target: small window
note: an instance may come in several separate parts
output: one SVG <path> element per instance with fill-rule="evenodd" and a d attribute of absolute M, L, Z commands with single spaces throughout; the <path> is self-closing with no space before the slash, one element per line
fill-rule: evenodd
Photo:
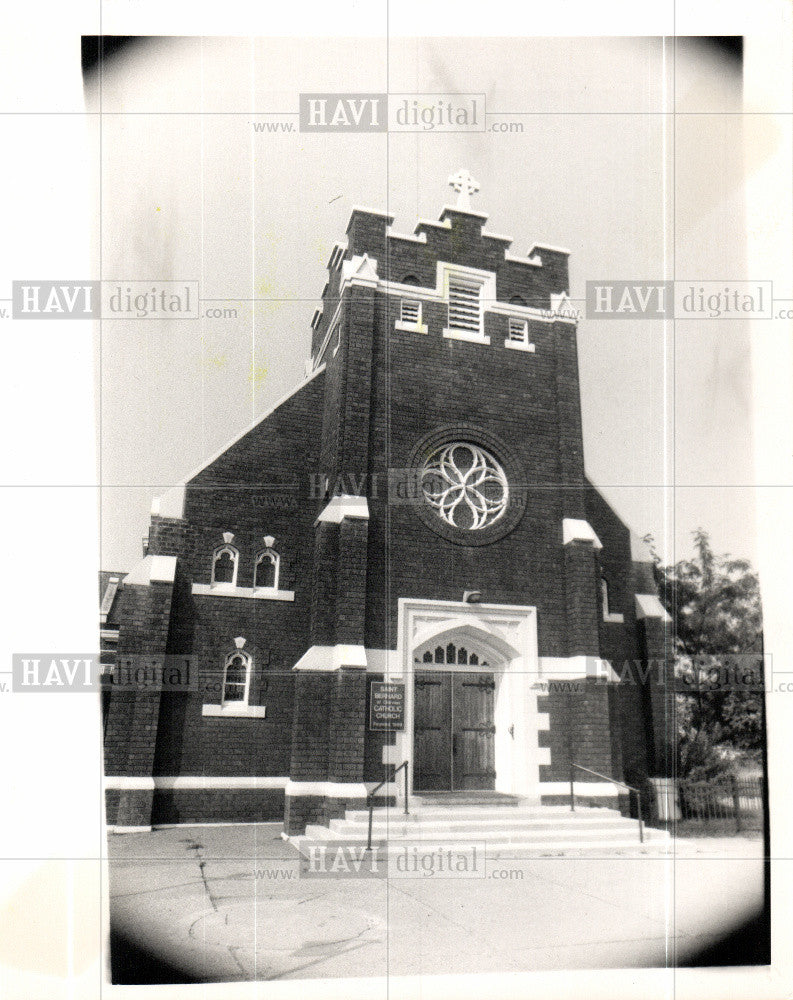
<path fill-rule="evenodd" d="M 506 339 L 504 343 L 505 347 L 514 350 L 530 353 L 534 353 L 535 349 L 535 345 L 529 342 L 528 320 L 513 316 L 508 318 L 507 335 Z"/>
<path fill-rule="evenodd" d="M 232 545 L 225 545 L 215 550 L 213 555 L 211 584 L 236 584 L 239 553 Z"/>
<path fill-rule="evenodd" d="M 456 277 L 449 280 L 448 326 L 451 330 L 464 331 L 481 335 L 481 284 L 477 282 L 464 280 Z"/>
<path fill-rule="evenodd" d="M 417 286 L 420 284 L 418 277 L 413 274 L 407 274 L 401 278 L 401 284 Z"/>
<path fill-rule="evenodd" d="M 399 317 L 396 321 L 395 328 L 402 331 L 422 333 L 427 333 L 427 327 L 422 321 L 422 304 L 420 300 L 412 299 L 402 299 L 400 303 L 400 308 Z"/>
<path fill-rule="evenodd" d="M 249 655 L 241 651 L 236 651 L 226 658 L 225 665 L 223 687 L 222 704 L 244 705 L 248 703 L 251 667 L 251 659 Z"/>
<path fill-rule="evenodd" d="M 280 557 L 273 549 L 267 549 L 261 553 L 257 558 L 255 566 L 254 579 L 254 588 L 259 589 L 268 589 L 277 590 L 280 564 Z"/>
<path fill-rule="evenodd" d="M 528 326 L 527 321 L 510 317 L 508 323 L 508 338 L 510 342 L 516 343 L 527 344 L 528 340 Z"/>
<path fill-rule="evenodd" d="M 413 325 L 419 325 L 421 322 L 421 303 L 416 300 L 402 299 L 401 306 L 400 319 L 402 323 Z"/>
<path fill-rule="evenodd" d="M 525 307 L 527 306 L 527 303 L 523 297 L 519 295 L 514 295 L 509 300 L 510 304 Z"/>

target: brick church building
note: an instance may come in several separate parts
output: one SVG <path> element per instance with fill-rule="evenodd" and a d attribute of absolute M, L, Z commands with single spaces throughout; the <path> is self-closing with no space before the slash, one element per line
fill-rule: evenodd
<path fill-rule="evenodd" d="M 103 696 L 107 824 L 118 831 L 172 822 L 283 820 L 290 835 L 360 807 L 378 782 L 383 803 L 402 799 L 392 768 L 407 760 L 410 796 L 467 790 L 508 794 L 530 804 L 569 802 L 572 763 L 576 794 L 590 804 L 624 804 L 617 781 L 640 784 L 672 774 L 669 622 L 656 593 L 651 556 L 585 476 L 575 318 L 568 299 L 568 251 L 537 243 L 524 255 L 511 251 L 512 239 L 486 230 L 487 216 L 470 207 L 477 184 L 462 170 L 450 180 L 459 197 L 436 221 L 419 219 L 412 234 L 395 233 L 387 213 L 354 207 L 345 238 L 331 252 L 325 289 L 312 323 L 311 356 L 303 382 L 208 462 L 154 502 L 144 558 L 127 576 L 103 579 L 102 634 L 111 670 Z M 185 686 L 118 681 L 140 659 L 185 665 Z"/>

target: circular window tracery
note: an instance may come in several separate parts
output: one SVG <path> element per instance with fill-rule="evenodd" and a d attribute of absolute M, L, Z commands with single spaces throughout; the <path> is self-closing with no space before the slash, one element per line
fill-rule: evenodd
<path fill-rule="evenodd" d="M 444 522 L 454 528 L 470 531 L 477 531 L 489 527 L 501 518 L 509 504 L 509 487 L 506 475 L 498 460 L 487 450 L 470 442 L 452 441 L 437 448 L 429 455 L 421 471 L 421 487 L 426 502 Z"/>

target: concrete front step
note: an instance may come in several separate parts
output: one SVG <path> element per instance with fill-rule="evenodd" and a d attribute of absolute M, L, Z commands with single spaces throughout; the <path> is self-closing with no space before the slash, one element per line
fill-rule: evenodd
<path fill-rule="evenodd" d="M 503 817 L 480 819 L 434 819 L 430 820 L 397 818 L 386 820 L 378 817 L 373 819 L 372 829 L 392 833 L 399 830 L 408 833 L 419 830 L 431 832 L 436 831 L 440 834 L 471 831 L 496 831 L 508 829 L 526 829 L 558 832 L 579 830 L 583 828 L 620 829 L 628 824 L 636 825 L 636 821 L 617 816 L 606 818 L 586 818 L 556 821 L 545 818 L 536 819 L 528 817 L 519 818 Z M 358 831 L 366 832 L 368 828 L 367 819 L 351 820 L 331 820 L 329 826 L 331 830 Z"/>
<path fill-rule="evenodd" d="M 373 815 L 375 820 L 381 817 L 388 817 L 389 821 L 419 817 L 423 820 L 475 820 L 493 818 L 508 818 L 512 819 L 525 818 L 546 819 L 563 821 L 565 817 L 579 818 L 593 815 L 604 819 L 610 817 L 624 818 L 618 809 L 602 808 L 581 808 L 574 811 L 567 806 L 543 806 L 527 805 L 502 807 L 487 805 L 418 807 L 411 803 L 410 812 L 406 818 L 403 808 L 399 806 L 387 807 L 375 807 Z M 345 819 L 355 821 L 368 820 L 368 810 L 348 810 L 345 815 Z"/>
<path fill-rule="evenodd" d="M 439 824 L 407 823 L 372 823 L 372 836 L 393 839 L 398 837 L 425 840 L 436 837 L 446 840 L 502 837 L 522 834 L 528 837 L 559 837 L 572 838 L 588 836 L 607 837 L 618 835 L 626 830 L 639 830 L 638 823 L 629 821 L 625 823 L 615 822 L 603 823 L 594 820 L 588 823 L 572 823 L 557 827 L 544 823 L 471 823 L 465 826 L 459 825 L 455 826 Z M 342 821 L 333 823 L 329 831 L 336 836 L 354 839 L 366 839 L 368 823 L 346 823 Z"/>
<path fill-rule="evenodd" d="M 573 811 L 564 806 L 510 805 L 422 806 L 416 810 L 411 802 L 411 813 L 407 816 L 399 807 L 377 808 L 373 814 L 372 840 L 384 856 L 396 855 L 408 848 L 415 847 L 425 853 L 437 849 L 469 851 L 477 845 L 490 857 L 511 851 L 534 855 L 573 851 L 605 854 L 611 850 L 668 849 L 671 839 L 667 831 L 645 828 L 643 845 L 639 840 L 638 821 L 612 809 L 583 807 Z M 303 852 L 312 845 L 323 845 L 332 850 L 334 844 L 366 845 L 368 833 L 368 810 L 350 810 L 344 819 L 332 819 L 328 825 L 308 825 L 304 835 L 290 839 Z"/>
<path fill-rule="evenodd" d="M 462 853 L 469 853 L 474 844 L 481 845 L 485 858 L 503 858 L 514 855 L 531 856 L 556 855 L 561 853 L 590 854 L 605 856 L 614 851 L 633 853 L 643 852 L 664 855 L 672 851 L 672 840 L 661 831 L 653 830 L 651 834 L 647 830 L 643 844 L 639 840 L 637 834 L 602 841 L 586 839 L 570 840 L 560 840 L 551 838 L 530 841 L 518 839 L 496 843 L 480 841 L 464 842 L 445 842 L 399 840 L 381 841 L 373 840 L 373 846 L 379 858 L 434 854 L 456 850 Z M 331 851 L 342 842 L 335 838 L 323 839 L 308 837 L 290 838 L 291 842 L 304 857 L 310 857 L 310 850 L 324 847 Z M 356 851 L 365 845 L 361 841 Z"/>
<path fill-rule="evenodd" d="M 415 828 L 399 829 L 373 828 L 372 836 L 374 841 L 393 843 L 404 842 L 429 843 L 435 842 L 452 843 L 480 842 L 494 844 L 519 842 L 526 843 L 561 841 L 568 843 L 587 841 L 602 843 L 607 843 L 626 838 L 638 840 L 638 827 L 635 823 L 613 827 L 599 827 L 595 826 L 557 831 L 524 827 L 493 829 L 444 830 Z M 339 827 L 332 829 L 322 826 L 308 826 L 305 835 L 320 840 L 366 843 L 367 828 L 349 828 Z M 667 835 L 665 831 L 652 831 L 664 839 Z"/>

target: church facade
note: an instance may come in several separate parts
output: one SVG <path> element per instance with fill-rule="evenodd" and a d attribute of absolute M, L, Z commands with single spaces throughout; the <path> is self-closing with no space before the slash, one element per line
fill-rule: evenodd
<path fill-rule="evenodd" d="M 378 802 L 397 802 L 404 792 L 393 770 L 406 761 L 410 795 L 472 790 L 513 795 L 540 804 L 569 802 L 571 777 L 578 797 L 591 804 L 623 804 L 621 781 L 636 785 L 672 774 L 674 752 L 669 621 L 657 596 L 651 556 L 585 476 L 576 334 L 569 294 L 567 250 L 537 243 L 522 257 L 469 203 L 476 186 L 463 171 L 452 179 L 459 201 L 408 233 L 393 232 L 391 215 L 354 207 L 344 240 L 333 247 L 320 308 L 315 312 L 307 377 L 294 391 L 188 478 L 154 502 L 144 558 L 130 573 L 105 585 L 102 628 L 113 646 L 104 701 L 105 789 L 108 824 L 113 829 L 140 829 L 159 823 L 282 820 L 289 835 L 362 807 L 369 791 L 385 780 Z M 140 660 L 185 664 L 189 684 L 114 683 L 126 666 Z"/>

